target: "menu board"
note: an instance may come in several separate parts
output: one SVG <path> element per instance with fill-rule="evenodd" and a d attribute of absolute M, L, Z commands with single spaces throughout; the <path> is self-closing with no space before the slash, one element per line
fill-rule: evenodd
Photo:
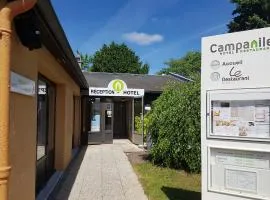
<path fill-rule="evenodd" d="M 257 176 L 256 172 L 244 171 L 235 170 L 227 169 L 225 172 L 225 183 L 226 181 L 225 187 L 228 189 L 244 191 L 251 192 L 256 192 L 257 190 Z"/>
<path fill-rule="evenodd" d="M 221 165 L 228 165 L 242 167 L 249 168 L 266 169 L 270 169 L 270 157 L 268 153 L 257 152 L 241 151 L 223 150 L 225 149 L 220 150 L 216 149 L 217 150 L 211 154 L 213 154 L 215 159 L 213 163 Z"/>
<path fill-rule="evenodd" d="M 211 134 L 215 135 L 230 136 L 239 137 L 262 138 L 270 138 L 270 125 L 269 121 L 270 105 L 270 101 L 227 101 L 226 102 L 220 101 L 212 101 L 212 129 Z"/>
<path fill-rule="evenodd" d="M 266 152 L 249 151 L 228 149 L 210 148 L 210 161 L 209 174 L 210 172 L 209 188 L 210 190 L 229 193 L 234 193 L 242 195 L 247 195 L 251 194 L 259 196 L 264 196 L 270 199 L 269 185 L 270 169 L 270 153 Z"/>

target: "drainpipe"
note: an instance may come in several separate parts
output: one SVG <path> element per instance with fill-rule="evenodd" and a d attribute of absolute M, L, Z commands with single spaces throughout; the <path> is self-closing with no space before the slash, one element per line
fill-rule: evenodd
<path fill-rule="evenodd" d="M 9 161 L 9 113 L 10 91 L 10 80 L 11 58 L 11 49 L 12 27 L 12 22 L 14 18 L 18 15 L 27 11 L 34 7 L 37 0 L 17 0 L 3 5 L 3 0 L 0 5 L 0 112 L 0 174 L 0 200 L 8 200 L 8 181 L 11 168 Z"/>

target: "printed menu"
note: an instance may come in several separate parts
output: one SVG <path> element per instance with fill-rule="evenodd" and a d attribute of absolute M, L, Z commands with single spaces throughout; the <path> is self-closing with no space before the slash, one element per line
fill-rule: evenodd
<path fill-rule="evenodd" d="M 262 102 L 252 101 L 229 101 L 231 102 L 214 101 L 212 105 L 212 134 L 216 135 L 220 135 L 240 137 L 263 138 L 269 138 L 270 127 L 269 120 L 270 106 L 270 102 L 267 101 L 269 104 L 262 104 Z"/>
<path fill-rule="evenodd" d="M 254 172 L 245 171 L 235 170 L 231 170 L 227 169 L 225 175 L 226 188 L 229 189 L 244 191 L 255 192 L 257 192 L 257 174 Z"/>

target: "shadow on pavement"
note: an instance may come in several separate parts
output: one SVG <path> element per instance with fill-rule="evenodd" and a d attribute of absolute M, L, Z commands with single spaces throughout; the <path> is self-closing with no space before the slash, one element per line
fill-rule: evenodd
<path fill-rule="evenodd" d="M 149 153 L 144 151 L 140 152 L 126 152 L 126 154 L 131 164 L 139 164 L 144 163 L 149 161 Z"/>
<path fill-rule="evenodd" d="M 79 153 L 78 154 L 71 162 L 65 171 L 63 177 L 54 190 L 50 196 L 48 200 L 60 200 L 68 199 L 69 196 L 72 189 L 73 185 L 75 181 L 82 162 L 87 149 L 87 146 L 85 146 L 81 148 Z"/>
<path fill-rule="evenodd" d="M 167 187 L 163 186 L 161 189 L 166 195 L 167 196 L 169 200 L 201 200 L 201 193 L 199 192 L 184 190 L 183 189 Z"/>

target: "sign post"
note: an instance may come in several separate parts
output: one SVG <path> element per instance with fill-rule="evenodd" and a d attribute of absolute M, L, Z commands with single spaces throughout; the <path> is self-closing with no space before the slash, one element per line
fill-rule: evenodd
<path fill-rule="evenodd" d="M 201 98 L 201 140 L 202 162 L 202 200 L 233 200 L 256 199 L 270 199 L 270 116 L 270 78 L 268 77 L 270 73 L 270 28 L 235 33 L 202 38 L 202 75 Z"/>

